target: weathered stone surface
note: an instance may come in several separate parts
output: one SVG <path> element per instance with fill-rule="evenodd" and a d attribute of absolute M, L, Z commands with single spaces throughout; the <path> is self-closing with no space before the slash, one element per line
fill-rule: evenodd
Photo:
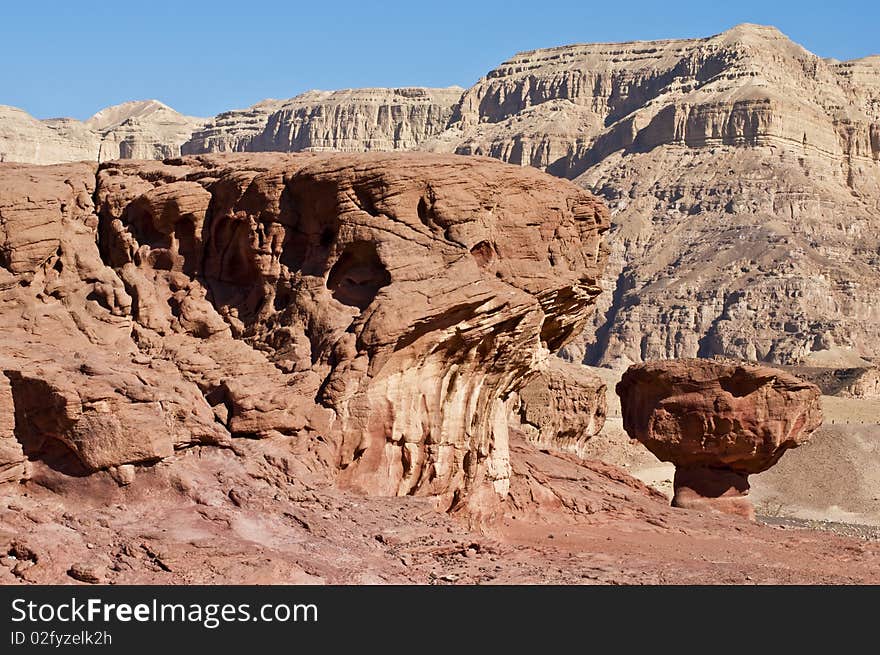
<path fill-rule="evenodd" d="M 14 405 L 11 386 L 5 374 L 0 373 L 0 483 L 20 480 L 25 476 L 25 456 L 20 442 L 15 438 L 15 422 Z"/>
<path fill-rule="evenodd" d="M 787 449 L 801 445 L 822 422 L 818 387 L 777 369 L 705 360 L 669 360 L 634 365 L 625 372 L 616 388 L 621 400 L 624 427 L 631 437 L 639 440 L 659 459 L 672 462 L 676 467 L 674 504 L 683 507 L 714 507 L 719 510 L 753 517 L 753 512 L 744 497 L 748 489 L 747 476 L 771 468 Z"/>
<path fill-rule="evenodd" d="M 269 117 L 290 101 L 266 99 L 248 108 L 223 112 L 208 121 L 200 129 L 196 130 L 182 147 L 183 154 L 199 154 L 249 151 L 254 143 L 265 132 Z"/>
<path fill-rule="evenodd" d="M 581 365 L 566 362 L 554 356 L 549 359 L 545 368 L 519 391 L 513 418 L 518 427 L 530 441 L 540 446 L 580 454 L 586 442 L 602 430 L 607 412 L 606 385 L 600 378 Z"/>
<path fill-rule="evenodd" d="M 713 511 L 740 516 L 748 520 L 755 520 L 755 509 L 748 496 L 749 489 L 748 474 L 724 468 L 704 467 L 677 467 L 676 467 L 673 483 L 674 493 L 671 506 L 700 511 Z"/>
<path fill-rule="evenodd" d="M 610 255 L 593 325 L 566 355 L 589 364 L 624 368 L 631 363 L 653 359 L 721 356 L 780 364 L 802 364 L 818 359 L 837 369 L 855 358 L 877 359 L 880 340 L 880 311 L 866 290 L 878 286 L 880 206 L 880 57 L 842 62 L 820 59 L 768 26 L 741 25 L 709 38 L 611 44 L 585 44 L 519 53 L 458 97 L 459 89 L 368 89 L 307 93 L 287 101 L 269 101 L 218 116 L 184 147 L 184 152 L 271 150 L 382 150 L 413 149 L 488 155 L 570 178 L 602 195 L 611 207 Z M 74 122 L 32 122 L 10 131 L 33 136 L 17 140 L 34 162 L 31 143 L 39 144 L 41 161 L 65 139 L 82 142 Z M 167 156 L 158 146 L 142 156 Z"/>
<path fill-rule="evenodd" d="M 183 115 L 164 104 L 155 100 L 130 102 L 106 108 L 85 121 L 86 126 L 96 131 L 100 136 L 100 146 L 97 160 L 102 162 L 118 159 L 163 159 L 181 155 L 181 147 L 190 137 L 193 131 L 205 124 L 205 119 Z"/>
<path fill-rule="evenodd" d="M 0 105 L 0 162 L 16 162 L 49 164 L 73 161 L 96 161 L 99 148 L 99 138 L 97 134 L 78 121 L 71 119 L 55 119 L 43 121 L 38 120 L 19 108 L 4 105 Z"/>
<path fill-rule="evenodd" d="M 436 496 L 445 508 L 467 498 L 501 498 L 508 485 L 507 401 L 554 351 L 575 337 L 589 318 L 604 257 L 600 235 L 607 225 L 607 212 L 590 194 L 565 181 L 490 160 L 438 155 L 264 155 L 210 156 L 160 162 L 114 162 L 95 169 L 84 165 L 40 168 L 6 165 L 0 214 L 6 234 L 2 315 L 3 370 L 11 385 L 16 437 L 30 459 L 63 458 L 57 468 L 111 469 L 122 484 L 131 481 L 115 467 L 158 460 L 194 443 L 230 445 L 234 436 L 290 440 L 296 465 L 371 494 Z"/>
<path fill-rule="evenodd" d="M 818 386 L 824 395 L 871 400 L 880 399 L 880 369 L 874 366 L 865 366 L 863 361 L 861 366 L 841 368 L 810 366 L 797 366 L 783 367 L 789 372 Z"/>
<path fill-rule="evenodd" d="M 220 443 L 225 438 L 206 402 L 192 384 L 186 383 L 168 362 L 143 359 L 131 337 L 131 298 L 116 275 L 101 260 L 95 240 L 98 222 L 92 203 L 96 169 L 88 164 L 40 168 L 8 165 L 0 167 L 0 223 L 3 227 L 3 245 L 0 254 L 0 369 L 4 375 L 0 395 L 4 408 L 4 451 L 10 451 L 0 466 L 10 468 L 6 478 L 27 477 L 23 459 L 40 459 L 72 475 L 132 462 L 154 461 L 172 454 L 174 448 L 197 442 Z"/>
<path fill-rule="evenodd" d="M 288 468 L 290 439 L 236 440 L 236 449 L 193 447 L 156 466 L 140 466 L 132 484 L 123 487 L 103 473 L 77 478 L 44 471 L 27 484 L 0 487 L 0 584 L 70 584 L 79 573 L 106 584 L 585 584 L 717 584 L 721 583 L 876 584 L 880 577 L 880 542 L 842 537 L 817 530 L 786 530 L 671 509 L 657 494 L 613 466 L 540 450 L 515 437 L 511 444 L 511 490 L 502 516 L 472 531 L 460 515 L 432 511 L 432 499 L 367 497 L 312 481 Z M 274 453 L 262 449 L 274 440 Z"/>
<path fill-rule="evenodd" d="M 458 86 L 442 89 L 416 88 L 387 89 L 383 88 L 351 89 L 335 91 L 310 91 L 285 101 L 267 100 L 248 109 L 224 113 L 193 134 L 192 139 L 183 146 L 184 154 L 198 154 L 215 152 L 270 151 L 292 152 L 307 151 L 335 151 L 350 152 L 411 150 L 447 127 L 455 106 L 464 90 Z"/>

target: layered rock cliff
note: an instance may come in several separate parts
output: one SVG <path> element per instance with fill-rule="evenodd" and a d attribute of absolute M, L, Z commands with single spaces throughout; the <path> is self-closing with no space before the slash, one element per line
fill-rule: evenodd
<path fill-rule="evenodd" d="M 411 150 L 446 128 L 463 90 L 457 86 L 443 89 L 415 88 L 374 88 L 333 91 L 309 91 L 287 101 L 265 101 L 248 109 L 224 113 L 195 133 L 182 150 L 188 154 L 246 151 L 338 151 L 349 152 Z"/>
<path fill-rule="evenodd" d="M 108 161 L 118 159 L 162 159 L 176 157 L 181 154 L 181 146 L 189 138 L 193 131 L 205 123 L 205 119 L 182 115 L 160 102 L 152 100 L 140 102 L 130 102 L 104 109 L 85 122 L 86 126 L 100 134 L 100 147 L 98 161 Z"/>
<path fill-rule="evenodd" d="M 569 349 L 565 356 L 603 365 L 660 358 L 724 356 L 789 364 L 817 357 L 839 365 L 855 356 L 877 357 L 879 307 L 867 290 L 880 283 L 877 271 L 880 221 L 880 59 L 874 57 L 848 62 L 825 61 L 799 47 L 774 28 L 745 25 L 706 39 L 568 46 L 519 54 L 465 92 L 450 129 L 428 144 L 433 149 L 488 155 L 573 178 L 602 195 L 611 205 L 614 226 L 609 235 L 611 257 L 595 326 L 585 334 L 584 348 Z"/>
<path fill-rule="evenodd" d="M 7 420 L 0 435 L 0 470 L 5 480 L 27 479 L 33 460 L 76 475 L 107 469 L 129 482 L 133 467 L 169 458 L 179 449 L 205 445 L 241 449 L 240 437 L 286 444 L 293 469 L 316 472 L 362 491 L 379 494 L 433 496 L 446 509 L 471 499 L 504 497 L 510 476 L 507 435 L 510 397 L 547 364 L 548 355 L 576 337 L 588 321 L 605 257 L 599 236 L 607 227 L 607 211 L 593 196 L 566 181 L 485 159 L 435 155 L 265 155 L 216 156 L 149 162 L 41 167 L 0 165 L 0 291 L 0 398 Z"/>
<path fill-rule="evenodd" d="M 269 117 L 286 103 L 281 100 L 267 99 L 246 109 L 223 112 L 210 120 L 198 130 L 194 132 L 182 147 L 183 154 L 196 154 L 234 152 L 245 152 L 251 149 L 253 143 L 265 130 Z"/>
<path fill-rule="evenodd" d="M 719 35 L 703 39 L 564 46 L 521 53 L 489 73 L 463 95 L 451 126 L 458 134 L 457 152 L 489 155 L 519 164 L 536 166 L 572 178 L 617 150 L 631 149 L 649 150 L 663 144 L 676 143 L 693 147 L 707 145 L 750 145 L 789 142 L 824 155 L 862 157 L 876 161 L 880 153 L 871 140 L 877 121 L 877 57 L 842 63 L 822 61 L 771 27 L 741 25 Z"/>

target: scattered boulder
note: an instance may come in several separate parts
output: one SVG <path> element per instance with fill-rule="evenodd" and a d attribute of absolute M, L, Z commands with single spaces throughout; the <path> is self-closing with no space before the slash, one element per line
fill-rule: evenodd
<path fill-rule="evenodd" d="M 661 460 L 672 462 L 676 467 L 673 506 L 714 510 L 754 518 L 754 510 L 747 497 L 749 475 L 772 467 L 787 449 L 802 445 L 822 422 L 819 388 L 780 370 L 767 367 L 709 360 L 690 359 L 649 362 L 630 366 L 615 389 L 621 400 L 624 427 L 629 435 L 642 443 Z"/>

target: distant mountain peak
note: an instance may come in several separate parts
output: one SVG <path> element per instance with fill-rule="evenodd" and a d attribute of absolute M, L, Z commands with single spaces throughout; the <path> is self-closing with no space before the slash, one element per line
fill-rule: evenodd
<path fill-rule="evenodd" d="M 159 100 L 153 99 L 130 101 L 107 107 L 97 112 L 84 122 L 87 127 L 100 131 L 106 130 L 120 125 L 131 119 L 143 119 L 160 112 L 166 112 L 172 115 L 183 117 L 183 115 Z"/>

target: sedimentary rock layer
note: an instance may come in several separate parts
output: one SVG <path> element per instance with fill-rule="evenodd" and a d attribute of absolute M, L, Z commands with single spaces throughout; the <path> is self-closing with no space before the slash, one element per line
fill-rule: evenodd
<path fill-rule="evenodd" d="M 774 465 L 786 450 L 803 444 L 822 423 L 819 388 L 778 369 L 717 361 L 691 359 L 649 362 L 632 366 L 623 375 L 616 388 L 621 401 L 624 428 L 632 438 L 637 439 L 661 460 L 673 462 L 676 466 L 673 505 L 693 509 L 713 509 L 754 519 L 754 510 L 746 497 L 749 489 L 748 475 L 766 470 Z"/>
<path fill-rule="evenodd" d="M 722 355 L 743 359 L 793 364 L 817 357 L 839 366 L 852 356 L 877 357 L 879 309 L 868 289 L 880 283 L 877 272 L 880 222 L 880 61 L 875 57 L 843 63 L 823 60 L 794 43 L 774 28 L 744 25 L 706 39 L 576 45 L 522 53 L 495 69 L 464 94 L 449 130 L 427 144 L 437 149 L 488 155 L 573 178 L 606 198 L 612 210 L 611 253 L 594 330 L 586 330 L 584 347 L 568 355 L 595 364 L 626 364 L 649 359 Z"/>
<path fill-rule="evenodd" d="M 629 367 L 615 389 L 621 398 L 624 426 L 629 434 L 643 443 L 659 458 L 682 467 L 708 467 L 725 468 L 749 474 L 765 470 L 774 464 L 786 449 L 800 445 L 821 425 L 820 390 L 814 385 L 774 368 L 716 361 L 691 359 L 650 362 Z"/>
<path fill-rule="evenodd" d="M 414 88 L 375 88 L 332 91 L 311 91 L 286 101 L 265 101 L 248 109 L 224 113 L 193 134 L 183 148 L 183 153 L 194 154 L 217 152 L 264 151 L 296 152 L 301 151 L 333 151 L 352 152 L 410 150 L 417 149 L 422 142 L 446 128 L 463 90 L 457 86 L 444 89 Z"/>
<path fill-rule="evenodd" d="M 573 45 L 519 53 L 467 89 L 366 89 L 307 93 L 287 101 L 266 101 L 245 110 L 223 113 L 193 135 L 183 152 L 274 150 L 424 150 L 487 155 L 570 178 L 602 196 L 611 207 L 610 254 L 594 324 L 565 356 L 592 364 L 621 366 L 654 358 L 723 356 L 783 364 L 811 364 L 835 367 L 867 365 L 880 354 L 880 309 L 869 291 L 880 284 L 880 57 L 842 62 L 820 59 L 770 27 L 743 25 L 704 39 Z M 59 158 L 96 159 L 97 150 L 79 122 L 25 120 L 10 108 L 0 125 L 0 151 L 7 160 L 53 161 Z M 117 147 L 115 135 L 100 156 L 167 156 L 163 146 Z"/>
<path fill-rule="evenodd" d="M 513 418 L 516 426 L 533 443 L 545 448 L 580 454 L 585 444 L 603 429 L 607 412 L 606 384 L 586 367 L 554 357 L 548 361 L 545 369 L 535 376 L 519 391 Z"/>

